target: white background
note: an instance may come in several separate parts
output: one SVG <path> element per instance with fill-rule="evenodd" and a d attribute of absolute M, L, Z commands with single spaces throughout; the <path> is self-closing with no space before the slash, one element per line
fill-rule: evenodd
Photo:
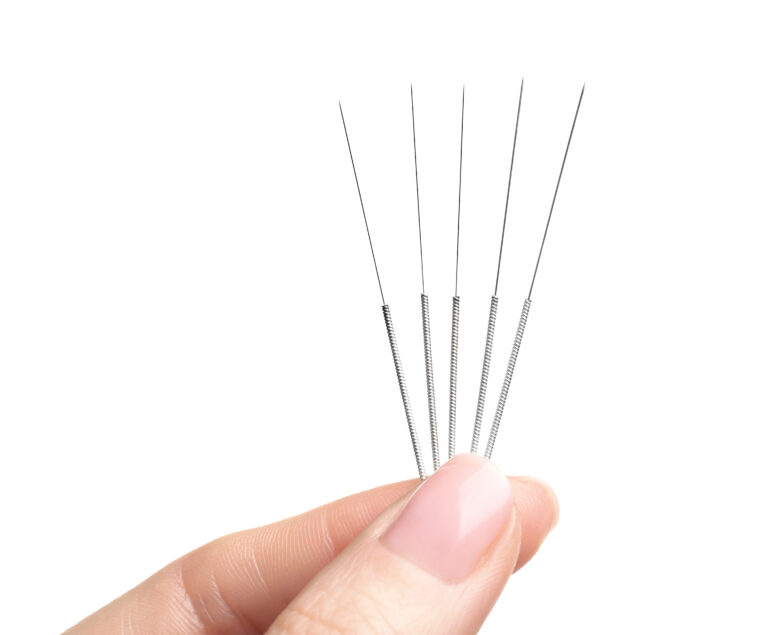
<path fill-rule="evenodd" d="M 461 86 L 467 86 L 462 249 L 459 286 L 462 304 L 459 416 L 460 449 L 468 449 L 496 256 L 519 81 L 526 79 L 506 250 L 489 410 L 493 409 L 579 90 L 588 85 L 534 294 L 532 311 L 495 457 L 504 470 L 548 479 L 561 498 L 561 522 L 533 562 L 511 580 L 483 632 L 766 633 L 766 509 L 767 201 L 765 33 L 759 3 L 509 3 L 153 2 L 4 2 L 0 7 L 0 564 L 4 633 L 61 631 L 181 554 L 219 535 L 276 520 L 355 491 L 415 475 L 414 466 L 383 327 L 377 291 L 337 106 L 343 100 L 388 302 L 392 307 L 425 452 L 428 444 L 419 316 L 418 245 L 410 134 L 409 82 L 416 94 L 427 289 L 431 299 L 441 428 L 445 432 Z"/>

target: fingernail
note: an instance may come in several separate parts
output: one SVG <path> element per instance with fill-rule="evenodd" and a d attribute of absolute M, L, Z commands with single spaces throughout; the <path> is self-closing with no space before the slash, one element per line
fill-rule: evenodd
<path fill-rule="evenodd" d="M 386 546 L 431 574 L 448 581 L 459 581 L 468 575 L 508 521 L 513 506 L 511 486 L 503 473 L 487 459 L 473 454 L 463 454 L 453 458 L 428 479 L 416 492 L 398 517 L 381 539 Z"/>

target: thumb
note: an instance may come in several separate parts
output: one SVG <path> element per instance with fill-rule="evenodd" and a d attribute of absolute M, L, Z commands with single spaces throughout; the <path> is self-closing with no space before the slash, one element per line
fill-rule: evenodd
<path fill-rule="evenodd" d="M 521 510 L 531 510 L 531 505 L 516 507 L 510 482 L 489 460 L 475 455 L 459 455 L 447 463 L 419 487 L 413 495 L 394 504 L 369 525 L 345 550 L 308 583 L 272 624 L 268 634 L 329 633 L 474 633 L 479 629 L 517 563 L 521 544 Z M 541 487 L 539 508 L 545 506 L 550 523 L 536 528 L 542 535 L 533 542 L 540 542 L 556 520 L 556 501 L 548 489 Z"/>

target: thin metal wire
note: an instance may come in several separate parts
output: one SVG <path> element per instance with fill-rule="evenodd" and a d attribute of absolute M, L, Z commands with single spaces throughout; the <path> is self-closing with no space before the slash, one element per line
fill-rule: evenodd
<path fill-rule="evenodd" d="M 456 430 L 458 361 L 459 337 L 460 299 L 458 293 L 459 249 L 460 243 L 461 211 L 464 123 L 465 101 L 465 89 L 463 86 L 462 93 L 459 174 L 456 246 L 455 281 L 455 291 L 452 304 L 452 317 L 450 361 L 449 408 L 448 439 L 448 459 L 452 459 L 455 454 Z"/>
<path fill-rule="evenodd" d="M 498 288 L 506 227 L 509 204 L 509 200 L 511 187 L 511 181 L 515 156 L 522 99 L 524 84 L 524 79 L 521 81 L 516 119 L 511 159 L 509 173 L 502 230 L 500 244 L 494 295 L 498 295 Z"/>
<path fill-rule="evenodd" d="M 497 406 L 485 453 L 486 458 L 490 458 L 495 444 L 508 393 L 509 388 L 516 364 L 530 309 L 532 291 L 552 215 L 564 168 L 584 92 L 583 86 L 574 116 L 556 185 L 544 233 L 528 295 L 523 306 L 507 368 L 504 381 Z"/>
<path fill-rule="evenodd" d="M 425 293 L 424 268 L 422 233 L 421 217 L 420 210 L 419 182 L 418 175 L 418 168 L 416 142 L 415 121 L 415 116 L 413 90 L 412 84 L 410 88 L 412 117 L 413 141 L 414 161 L 416 188 L 417 216 L 418 220 L 420 255 L 421 271 L 422 293 Z"/>
<path fill-rule="evenodd" d="M 416 147 L 415 114 L 413 88 L 411 84 L 411 99 L 412 123 L 417 210 L 418 217 L 422 288 L 421 301 L 426 383 L 427 388 L 428 408 L 430 427 L 430 435 L 433 463 L 433 467 L 436 471 L 440 465 L 436 405 L 432 356 L 431 332 L 428 297 L 425 293 L 423 248 L 419 190 L 418 165 Z"/>
<path fill-rule="evenodd" d="M 346 139 L 355 180 L 365 224 L 366 231 L 368 238 L 371 253 L 375 269 L 382 302 L 382 304 L 386 304 L 384 297 L 382 285 L 376 260 L 366 213 L 365 210 L 359 182 L 352 152 L 348 132 L 341 103 L 339 100 L 339 106 Z"/>
<path fill-rule="evenodd" d="M 461 218 L 461 204 L 462 182 L 463 156 L 464 123 L 465 101 L 465 89 L 463 86 L 462 93 L 461 126 L 460 141 L 459 181 L 458 182 L 458 203 L 457 222 L 456 245 L 455 280 L 455 291 L 454 295 L 458 297 L 458 281 L 459 259 L 460 234 Z"/>
<path fill-rule="evenodd" d="M 521 79 L 513 142 L 503 220 L 500 243 L 496 277 L 494 291 L 489 312 L 482 372 L 471 447 L 471 451 L 475 454 L 478 450 L 484 412 L 484 408 L 494 339 L 496 314 L 498 305 L 498 289 L 509 206 L 509 200 L 511 188 L 511 181 L 515 157 L 524 84 L 524 79 Z"/>
<path fill-rule="evenodd" d="M 557 181 L 546 225 L 532 278 L 528 295 L 528 299 L 530 299 L 538 270 L 551 219 L 560 185 L 567 157 L 583 97 L 585 86 L 584 84 L 581 91 L 576 110 L 569 135 Z"/>
<path fill-rule="evenodd" d="M 372 242 L 358 178 L 354 162 L 351 146 L 342 108 L 339 101 L 340 111 L 351 162 L 364 219 L 370 247 L 382 300 L 382 309 L 384 317 L 386 330 L 395 367 L 396 374 L 413 450 L 416 460 L 419 476 L 423 481 L 426 477 L 419 443 L 406 384 L 403 370 L 389 308 L 385 301 L 382 287 Z"/>

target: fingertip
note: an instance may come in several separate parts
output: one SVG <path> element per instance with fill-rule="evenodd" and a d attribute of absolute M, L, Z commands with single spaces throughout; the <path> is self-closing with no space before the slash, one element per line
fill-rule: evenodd
<path fill-rule="evenodd" d="M 516 570 L 520 568 L 534 556 L 548 535 L 557 524 L 559 517 L 559 505 L 556 495 L 550 486 L 542 480 L 531 477 L 510 477 L 515 499 L 515 503 L 522 531 L 521 546 Z"/>
<path fill-rule="evenodd" d="M 533 496 L 541 502 L 542 508 L 542 512 L 547 512 L 549 527 L 548 532 L 550 532 L 555 528 L 559 521 L 560 509 L 558 498 L 550 485 L 544 481 L 535 477 L 525 476 L 514 477 L 516 480 L 525 484 Z"/>

